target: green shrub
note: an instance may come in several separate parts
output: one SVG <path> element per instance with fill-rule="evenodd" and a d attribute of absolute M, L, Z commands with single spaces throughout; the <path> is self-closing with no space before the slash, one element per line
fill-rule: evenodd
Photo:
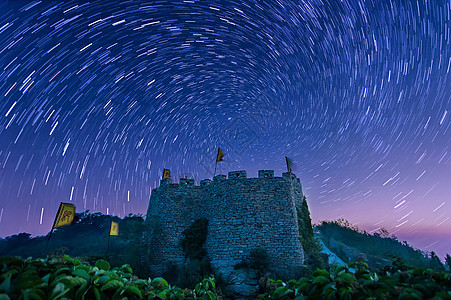
<path fill-rule="evenodd" d="M 131 268 L 127 265 L 111 269 L 110 264 L 105 260 L 98 260 L 93 267 L 83 263 L 79 260 L 65 256 L 51 256 L 45 259 L 23 259 L 16 257 L 0 257 L 0 264 L 1 273 L 0 278 L 0 299 L 132 299 L 218 299 L 214 278 L 207 278 L 197 283 L 193 290 L 170 286 L 164 278 L 158 278 L 143 280 L 134 276 Z"/>
<path fill-rule="evenodd" d="M 432 299 L 451 299 L 451 276 L 447 273 L 443 272 L 439 272 L 429 269 L 412 268 L 408 267 L 405 271 L 397 270 L 394 272 L 383 270 L 376 272 L 369 272 L 367 263 L 351 263 L 347 266 L 337 266 L 330 272 L 320 269 L 314 270 L 312 278 L 302 278 L 285 282 L 278 280 L 270 280 L 270 291 L 259 296 L 260 299 Z M 407 267 L 403 264 L 402 268 Z"/>
<path fill-rule="evenodd" d="M 296 207 L 298 220 L 299 232 L 299 238 L 306 255 L 305 260 L 308 267 L 313 269 L 320 268 L 325 268 L 328 266 L 327 259 L 326 260 L 322 257 L 321 252 L 321 247 L 319 243 L 315 238 L 308 206 L 305 195 L 300 206 Z"/>

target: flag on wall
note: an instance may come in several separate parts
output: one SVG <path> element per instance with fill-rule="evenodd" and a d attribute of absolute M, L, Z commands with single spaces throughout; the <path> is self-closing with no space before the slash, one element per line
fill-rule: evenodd
<path fill-rule="evenodd" d="M 223 151 L 221 148 L 218 148 L 218 151 L 216 161 L 217 162 L 223 161 L 224 152 Z"/>
<path fill-rule="evenodd" d="M 285 157 L 286 159 L 287 168 L 288 172 L 292 172 L 293 163 L 292 159 L 291 159 L 287 157 Z"/>
<path fill-rule="evenodd" d="M 112 236 L 119 236 L 119 224 L 117 222 L 111 221 L 110 230 L 110 231 L 109 235 Z"/>
<path fill-rule="evenodd" d="M 67 225 L 69 225 L 73 222 L 75 215 L 75 206 L 72 204 L 65 203 L 61 202 L 53 225 L 52 229 Z"/>
<path fill-rule="evenodd" d="M 164 169 L 163 172 L 163 180 L 165 178 L 169 178 L 170 176 L 170 170 L 168 169 Z"/>

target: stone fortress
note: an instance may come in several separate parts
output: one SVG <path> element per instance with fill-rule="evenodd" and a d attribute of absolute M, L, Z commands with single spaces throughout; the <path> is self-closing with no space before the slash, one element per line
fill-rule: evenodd
<path fill-rule="evenodd" d="M 274 177 L 274 170 L 259 170 L 257 178 L 247 178 L 246 171 L 228 172 L 228 178 L 224 175 L 218 175 L 213 178 L 200 181 L 200 185 L 196 186 L 193 179 L 181 178 L 179 183 L 173 183 L 171 178 L 162 179 L 159 187 L 152 190 L 146 219 L 149 223 L 149 255 L 152 269 L 163 273 L 168 263 L 181 264 L 186 260 L 181 245 L 182 233 L 196 220 L 202 218 L 208 219 L 208 230 L 205 248 L 212 267 L 215 272 L 219 272 L 229 277 L 229 281 L 233 285 L 234 266 L 243 260 L 255 248 L 266 249 L 271 264 L 280 274 L 293 275 L 303 266 L 304 254 L 299 237 L 299 229 L 297 207 L 303 206 L 304 198 L 300 181 L 292 172 L 283 173 L 281 177 Z"/>

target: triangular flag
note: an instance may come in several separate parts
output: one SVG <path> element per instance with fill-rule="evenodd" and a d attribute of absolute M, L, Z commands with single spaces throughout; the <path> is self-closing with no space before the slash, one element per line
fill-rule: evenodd
<path fill-rule="evenodd" d="M 223 161 L 224 152 L 223 151 L 221 148 L 218 148 L 218 151 L 216 161 L 217 162 Z"/>

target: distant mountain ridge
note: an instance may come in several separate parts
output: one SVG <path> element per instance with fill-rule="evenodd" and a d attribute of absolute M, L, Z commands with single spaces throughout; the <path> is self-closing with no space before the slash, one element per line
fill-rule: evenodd
<path fill-rule="evenodd" d="M 451 264 L 451 258 L 448 254 L 444 259 L 445 265 L 441 262 L 439 257 L 433 251 L 429 253 L 414 248 L 405 241 L 401 243 L 394 235 L 390 236 L 387 230 L 382 228 L 377 233 L 372 234 L 359 230 L 357 226 L 351 224 L 343 218 L 335 221 L 324 221 L 315 226 L 315 237 L 321 240 L 327 248 L 322 251 L 326 253 L 330 251 L 340 259 L 335 262 L 341 265 L 341 262 L 346 263 L 353 261 L 365 261 L 370 267 L 379 269 L 391 265 L 394 260 L 401 260 L 408 265 L 415 267 L 436 269 L 442 271 L 449 268 L 449 264 Z"/>

